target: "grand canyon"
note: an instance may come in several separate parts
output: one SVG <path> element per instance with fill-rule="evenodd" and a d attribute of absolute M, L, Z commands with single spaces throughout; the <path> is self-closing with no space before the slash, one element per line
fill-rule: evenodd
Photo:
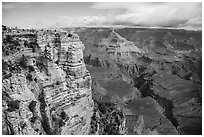
<path fill-rule="evenodd" d="M 202 30 L 172 29 L 174 28 L 132 27 L 69 27 L 33 29 L 26 29 L 2 25 L 2 134 L 5 135 L 202 135 Z"/>

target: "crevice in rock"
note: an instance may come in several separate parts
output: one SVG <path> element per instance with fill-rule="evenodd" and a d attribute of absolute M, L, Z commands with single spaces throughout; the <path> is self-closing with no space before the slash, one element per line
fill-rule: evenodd
<path fill-rule="evenodd" d="M 49 119 L 46 113 L 45 107 L 46 109 L 45 94 L 43 90 L 42 91 L 41 93 L 40 93 L 38 98 L 40 102 L 40 112 L 42 117 L 41 122 L 43 128 L 46 134 L 51 135 L 52 135 L 52 129 L 50 128 Z"/>
<path fill-rule="evenodd" d="M 152 81 L 150 80 L 146 80 L 145 81 L 144 76 L 140 75 L 141 76 L 137 78 L 137 81 L 133 80 L 135 81 L 135 88 L 136 86 L 139 90 L 141 94 L 141 97 L 145 97 L 149 96 L 151 97 L 158 102 L 158 103 L 164 110 L 163 114 L 172 124 L 176 129 L 178 131 L 179 135 L 180 133 L 178 129 L 179 124 L 175 117 L 174 116 L 172 111 L 174 107 L 173 102 L 165 98 L 160 96 L 157 94 L 155 94 L 151 88 L 152 86 Z"/>
<path fill-rule="evenodd" d="M 178 128 L 179 124 L 175 117 L 174 116 L 172 111 L 174 107 L 173 102 L 165 98 L 159 96 L 159 95 L 152 93 L 152 97 L 158 102 L 158 104 L 164 108 L 164 113 L 163 113 L 166 117 L 166 118 L 170 120 L 170 121 L 174 126 L 176 129 Z"/>
<path fill-rule="evenodd" d="M 37 102 L 32 100 L 29 105 L 29 109 L 32 113 L 33 115 L 30 120 L 32 123 L 36 123 L 35 122 L 38 118 L 38 116 L 36 110 L 36 106 Z"/>

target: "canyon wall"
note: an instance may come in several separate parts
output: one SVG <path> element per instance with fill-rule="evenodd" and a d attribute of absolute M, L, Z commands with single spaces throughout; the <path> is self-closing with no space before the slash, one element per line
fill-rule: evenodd
<path fill-rule="evenodd" d="M 84 53 L 85 61 L 93 79 L 93 97 L 100 98 L 103 96 L 104 100 L 111 100 L 113 97 L 115 102 L 123 107 L 124 116 L 126 119 L 127 134 L 138 134 L 134 132 L 136 131 L 143 134 L 202 134 L 202 49 L 202 31 L 192 31 L 161 29 L 135 28 L 120 28 L 112 30 L 111 28 L 75 28 L 86 48 Z M 134 127 L 139 122 L 145 130 L 135 130 Z"/>
<path fill-rule="evenodd" d="M 16 53 L 3 56 L 3 68 L 2 91 L 3 105 L 2 130 L 3 134 L 22 134 L 26 135 L 29 134 L 33 135 L 48 134 L 89 134 L 91 120 L 93 108 L 93 103 L 91 89 L 91 77 L 84 63 L 83 56 L 84 47 L 78 36 L 74 33 L 71 37 L 67 37 L 65 42 L 61 43 L 60 35 L 56 33 L 55 35 L 50 35 L 52 36 L 51 40 L 46 43 L 43 50 L 36 51 L 31 48 L 21 44 L 19 44 L 22 48 L 18 51 Z M 37 41 L 37 37 L 33 37 L 36 43 Z M 8 46 L 11 43 L 2 43 Z M 38 41 L 40 46 L 39 39 Z"/>

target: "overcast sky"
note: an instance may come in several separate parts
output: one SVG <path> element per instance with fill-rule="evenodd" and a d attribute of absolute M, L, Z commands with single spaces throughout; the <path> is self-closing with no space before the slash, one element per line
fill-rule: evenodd
<path fill-rule="evenodd" d="M 104 3 L 79 2 L 75 3 L 61 3 L 63 2 L 55 3 L 30 3 L 9 3 L 5 2 L 7 3 L 2 3 L 2 21 L 4 25 L 11 26 L 17 26 L 23 28 L 34 28 L 57 27 L 87 26 L 99 26 L 103 25 L 110 26 L 115 25 L 134 26 L 138 26 L 169 27 L 177 27 L 191 29 L 202 29 L 202 3 L 160 3 L 148 3 L 150 2 L 142 3 L 112 3 L 108 2 Z"/>

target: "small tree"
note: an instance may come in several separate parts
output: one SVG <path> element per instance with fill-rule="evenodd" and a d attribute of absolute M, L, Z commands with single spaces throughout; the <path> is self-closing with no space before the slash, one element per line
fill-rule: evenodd
<path fill-rule="evenodd" d="M 33 111 L 34 113 L 35 109 L 37 102 L 35 101 L 31 101 L 31 103 L 29 105 L 29 109 L 32 113 Z"/>
<path fill-rule="evenodd" d="M 23 68 L 27 68 L 27 60 L 24 55 L 20 58 L 19 65 Z"/>
<path fill-rule="evenodd" d="M 10 100 L 12 101 L 8 102 L 8 111 L 14 111 L 18 109 L 19 109 L 20 103 L 20 101 L 18 100 Z"/>
<path fill-rule="evenodd" d="M 66 119 L 67 115 L 64 110 L 63 110 L 60 115 L 60 116 L 63 120 Z"/>
<path fill-rule="evenodd" d="M 26 77 L 27 80 L 32 81 L 33 81 L 32 76 L 29 72 Z"/>
<path fill-rule="evenodd" d="M 28 47 L 28 42 L 26 40 L 24 43 L 24 47 Z"/>

